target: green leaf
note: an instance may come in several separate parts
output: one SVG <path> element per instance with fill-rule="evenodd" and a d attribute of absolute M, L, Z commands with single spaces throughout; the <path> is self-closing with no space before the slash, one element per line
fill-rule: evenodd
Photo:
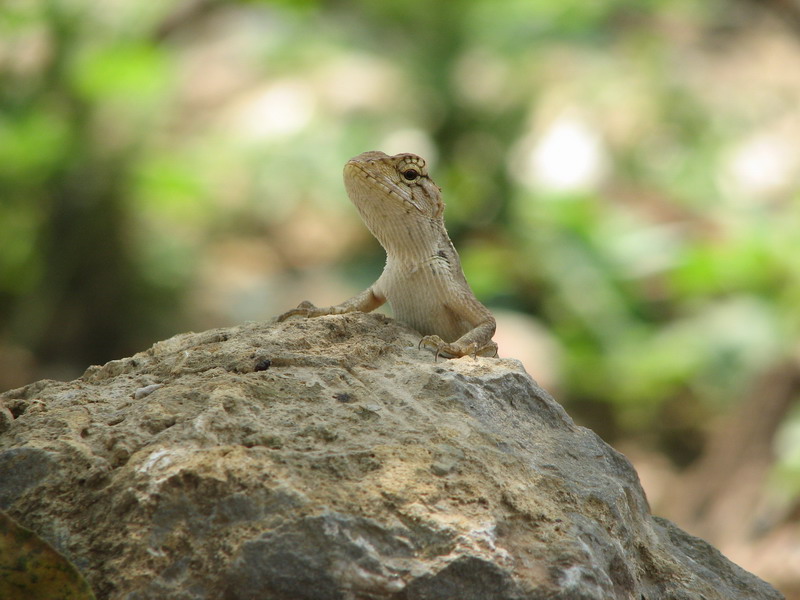
<path fill-rule="evenodd" d="M 49 544 L 32 531 L 21 526 L 5 513 L 0 510 L 0 598 L 7 600 L 93 600 L 95 597 L 85 579 L 69 561 Z"/>

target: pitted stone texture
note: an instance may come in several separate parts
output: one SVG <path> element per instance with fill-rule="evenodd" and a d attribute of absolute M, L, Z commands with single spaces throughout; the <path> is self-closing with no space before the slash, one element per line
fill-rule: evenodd
<path fill-rule="evenodd" d="M 44 381 L 0 395 L 6 420 L 0 439 L 0 508 L 51 542 L 84 572 L 100 599 L 131 600 L 473 599 L 776 599 L 782 596 L 768 585 L 732 564 L 707 544 L 652 516 L 631 463 L 591 432 L 575 425 L 562 408 L 512 360 L 481 358 L 433 362 L 430 353 L 417 350 L 418 335 L 381 315 L 350 314 L 179 335 L 132 357 L 89 369 L 82 378 L 68 383 Z"/>

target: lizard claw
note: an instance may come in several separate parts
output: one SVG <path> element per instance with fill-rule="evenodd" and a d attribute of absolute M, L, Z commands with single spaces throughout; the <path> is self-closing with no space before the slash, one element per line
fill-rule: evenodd
<path fill-rule="evenodd" d="M 421 349 L 423 345 L 431 349 L 435 349 L 434 362 L 438 362 L 438 358 L 440 355 L 443 346 L 446 346 L 446 343 L 437 336 L 433 335 L 428 336 L 424 336 L 420 341 L 418 345 L 418 349 Z"/>
<path fill-rule="evenodd" d="M 487 344 L 477 350 L 475 356 L 480 356 L 496 358 L 498 357 L 498 346 L 494 341 L 489 341 Z"/>
<path fill-rule="evenodd" d="M 468 344 L 448 343 L 444 342 L 439 336 L 434 335 L 430 335 L 422 338 L 418 344 L 418 348 L 426 347 L 435 351 L 435 362 L 440 355 L 449 358 L 456 358 L 464 356 L 471 356 L 475 360 L 479 356 L 497 356 L 497 344 L 491 341 L 482 347 L 474 342 Z"/>
<path fill-rule="evenodd" d="M 419 345 L 420 347 L 424 346 L 435 351 L 435 361 L 437 361 L 439 356 L 443 356 L 446 358 L 455 358 L 475 353 L 475 344 L 470 344 L 466 347 L 453 343 L 444 342 L 438 335 L 429 335 L 422 338 Z"/>
<path fill-rule="evenodd" d="M 418 349 L 420 349 L 424 346 L 435 351 L 434 362 L 437 362 L 439 357 L 442 352 L 449 345 L 436 335 L 430 335 L 422 337 L 418 345 Z"/>
<path fill-rule="evenodd" d="M 285 312 L 277 317 L 277 321 L 280 322 L 285 320 L 293 316 L 299 316 L 308 317 L 315 316 L 313 312 L 319 309 L 309 301 L 303 301 L 295 308 Z"/>

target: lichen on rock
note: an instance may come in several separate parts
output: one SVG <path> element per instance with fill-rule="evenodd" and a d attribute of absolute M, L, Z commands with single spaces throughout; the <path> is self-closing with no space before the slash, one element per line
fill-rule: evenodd
<path fill-rule="evenodd" d="M 418 346 L 415 332 L 379 314 L 353 314 L 260 324 L 176 336 L 134 356 L 92 368 L 74 382 L 41 381 L 1 395 L 4 429 L 0 434 L 0 508 L 47 540 L 82 570 L 100 599 L 224 599 L 229 600 L 422 599 L 778 599 L 779 592 L 728 561 L 711 546 L 652 516 L 631 463 L 590 431 L 575 425 L 563 409 L 513 359 L 467 358 L 437 362 Z"/>

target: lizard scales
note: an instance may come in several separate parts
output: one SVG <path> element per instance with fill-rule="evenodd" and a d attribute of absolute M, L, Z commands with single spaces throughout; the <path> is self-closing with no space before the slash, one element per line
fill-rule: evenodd
<path fill-rule="evenodd" d="M 491 339 L 495 331 L 495 321 L 489 310 L 476 299 L 464 276 L 459 257 L 447 233 L 443 218 L 444 207 L 440 189 L 429 176 L 425 160 L 414 154 L 387 155 L 382 152 L 372 151 L 360 154 L 347 162 L 344 169 L 344 182 L 348 195 L 368 228 L 387 252 L 386 265 L 379 279 L 365 291 L 339 305 L 319 309 L 306 301 L 280 316 L 279 321 L 295 315 L 311 317 L 355 311 L 369 312 L 388 301 L 396 318 L 411 326 L 424 336 L 420 344 L 435 350 L 437 356 L 496 355 L 497 346 Z"/>

